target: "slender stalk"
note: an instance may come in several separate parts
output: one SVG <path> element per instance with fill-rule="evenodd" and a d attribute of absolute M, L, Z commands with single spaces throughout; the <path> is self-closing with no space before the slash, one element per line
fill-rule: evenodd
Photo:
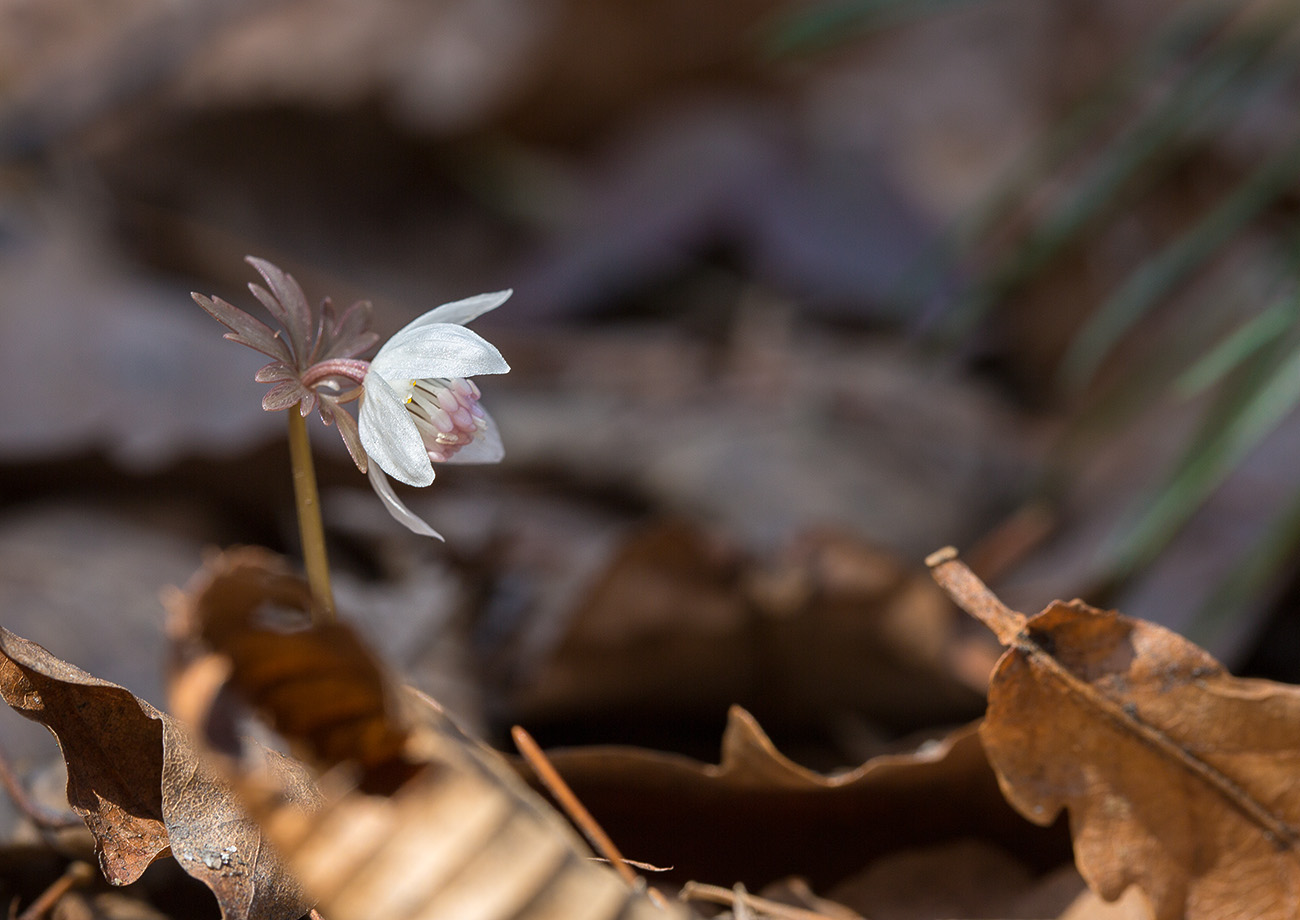
<path fill-rule="evenodd" d="M 607 860 L 618 875 L 634 890 L 645 885 L 632 870 L 613 841 L 568 786 L 537 743 L 523 727 L 517 725 L 512 728 L 512 737 L 518 749 L 543 785 L 597 851 Z M 663 896 L 653 888 L 646 888 L 647 896 L 660 908 L 666 908 Z"/>
<path fill-rule="evenodd" d="M 313 617 L 318 623 L 332 622 L 335 618 L 335 608 L 330 579 L 319 497 L 309 441 L 306 421 L 295 405 L 288 410 L 289 426 L 289 442 L 301 542 L 308 583 L 315 601 Z"/>

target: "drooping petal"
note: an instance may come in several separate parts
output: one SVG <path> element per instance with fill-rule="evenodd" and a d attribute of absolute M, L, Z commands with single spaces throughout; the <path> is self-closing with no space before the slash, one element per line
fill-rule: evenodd
<path fill-rule="evenodd" d="M 391 515 L 414 533 L 443 540 L 444 538 L 419 517 L 409 510 L 398 498 L 387 478 L 375 463 L 370 463 L 367 474 L 375 491 Z"/>
<path fill-rule="evenodd" d="M 406 409 L 399 397 L 380 375 L 376 374 L 372 366 L 363 383 L 363 394 L 358 415 L 360 441 L 371 461 L 370 467 L 377 465 L 398 480 L 413 486 L 428 486 L 433 480 L 434 474 L 430 460 L 412 416 Z"/>
<path fill-rule="evenodd" d="M 460 448 L 444 462 L 451 464 L 479 464 L 500 462 L 504 455 L 504 450 L 499 431 L 494 420 L 484 410 L 484 418 L 486 422 L 486 429 L 480 432 L 471 443 Z"/>
<path fill-rule="evenodd" d="M 511 289 L 482 294 L 445 304 L 435 308 L 418 317 L 397 333 L 398 336 L 412 329 L 435 323 L 444 323 L 464 325 L 503 304 L 513 294 Z"/>
<path fill-rule="evenodd" d="M 496 348 L 480 336 L 460 325 L 436 323 L 402 331 L 389 340 L 379 351 L 371 363 L 371 373 L 381 375 L 386 381 L 402 381 L 414 379 L 467 377 L 508 372 L 509 366 Z"/>

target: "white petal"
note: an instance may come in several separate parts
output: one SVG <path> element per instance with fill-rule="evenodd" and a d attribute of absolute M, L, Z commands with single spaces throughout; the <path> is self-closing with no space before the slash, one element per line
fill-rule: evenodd
<path fill-rule="evenodd" d="M 500 462 L 504 454 L 504 450 L 499 431 L 493 419 L 485 412 L 487 428 L 477 436 L 474 441 L 458 450 L 446 462 L 450 464 L 479 464 Z"/>
<path fill-rule="evenodd" d="M 410 530 L 420 535 L 433 537 L 440 540 L 445 539 L 405 506 L 397 496 L 388 480 L 375 464 L 370 464 L 368 472 L 368 476 L 375 491 L 391 515 Z"/>
<path fill-rule="evenodd" d="M 408 330 L 432 323 L 447 323 L 464 325 L 503 304 L 512 295 L 512 289 L 490 293 L 482 294 L 442 305 L 427 312 L 411 322 L 397 334 L 400 335 Z"/>
<path fill-rule="evenodd" d="M 358 417 L 359 437 L 372 463 L 404 483 L 415 486 L 427 486 L 433 481 L 434 475 L 431 462 L 414 421 L 395 392 L 372 368 L 363 381 L 363 394 Z"/>
<path fill-rule="evenodd" d="M 436 323 L 404 330 L 393 337 L 381 348 L 371 363 L 370 374 L 380 374 L 386 381 L 403 381 L 413 379 L 466 377 L 508 372 L 509 367 L 497 349 L 477 334 L 459 325 Z"/>

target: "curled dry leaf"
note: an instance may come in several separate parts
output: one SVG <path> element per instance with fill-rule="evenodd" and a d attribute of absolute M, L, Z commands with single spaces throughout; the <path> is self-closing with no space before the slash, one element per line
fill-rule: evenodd
<path fill-rule="evenodd" d="M 288 920 L 302 915 L 309 905 L 238 803 L 232 790 L 195 751 L 181 724 L 119 686 L 96 678 L 61 660 L 43 648 L 0 627 L 0 696 L 19 713 L 46 726 L 56 736 L 67 765 L 69 802 L 94 835 L 101 868 L 109 882 L 120 885 L 135 881 L 149 864 L 170 849 L 184 869 L 212 889 L 227 920 Z M 267 768 L 300 808 L 311 806 L 316 793 L 301 768 L 286 759 L 268 754 Z"/>
<path fill-rule="evenodd" d="M 902 731 L 933 724 L 953 724 L 974 718 L 983 707 L 982 695 L 953 677 L 956 615 L 940 590 L 893 554 L 845 531 L 823 529 L 801 533 L 772 558 L 756 558 L 692 523 L 675 518 L 653 520 L 625 536 L 581 595 L 564 607 L 573 611 L 551 631 L 562 636 L 537 671 L 519 683 L 511 718 L 526 725 L 585 717 L 680 721 L 684 718 L 713 719 L 735 702 L 760 715 L 765 726 L 808 725 L 809 713 L 848 710 Z"/>
<path fill-rule="evenodd" d="M 1031 870 L 1043 870 L 1069 859 L 1065 834 L 1029 826 L 1003 801 L 973 725 L 913 753 L 876 757 L 851 770 L 826 776 L 798 765 L 780 753 L 749 713 L 733 706 L 723 739 L 721 763 L 710 766 L 682 756 L 628 747 L 588 747 L 548 752 L 553 765 L 626 853 L 655 864 L 674 866 L 673 879 L 738 879 L 754 890 L 792 874 L 807 878 L 817 890 L 826 890 L 881 856 L 901 849 L 965 838 L 980 838 L 1022 858 Z"/>
<path fill-rule="evenodd" d="M 123 688 L 94 677 L 54 656 L 42 647 L 0 627 L 0 696 L 20 714 L 46 726 L 55 736 L 68 766 L 67 794 L 70 807 L 85 821 L 96 840 L 97 853 L 104 876 L 113 884 L 130 884 L 169 846 L 162 811 L 162 760 L 163 726 L 159 712 Z"/>
<path fill-rule="evenodd" d="M 989 687 L 989 704 L 981 735 L 1005 796 L 1030 820 L 1045 824 L 1068 807 L 1078 868 L 1092 888 L 1111 901 L 1135 884 L 1146 894 L 1159 920 L 1249 917 L 1262 919 L 1292 917 L 1300 900 L 1300 740 L 1300 688 L 1265 681 L 1234 678 L 1198 646 L 1159 626 L 1077 602 L 1055 602 L 1033 618 L 1009 610 L 948 550 L 930 557 L 934 577 L 962 607 L 990 627 L 1008 648 L 998 663 Z"/>
<path fill-rule="evenodd" d="M 312 813 L 285 799 L 277 782 L 239 781 L 251 809 L 291 870 L 330 920 L 377 917 L 464 920 L 689 920 L 692 912 L 680 903 L 662 910 L 596 862 L 565 821 L 515 775 L 501 755 L 463 736 L 437 709 L 391 691 L 393 683 L 356 637 L 342 625 L 313 625 L 274 634 L 275 658 L 266 653 L 267 627 L 259 624 L 258 611 L 270 604 L 303 612 L 309 602 L 306 585 L 290 574 L 282 559 L 258 549 L 239 549 L 211 559 L 186 596 L 172 599 L 173 622 L 206 639 L 214 652 L 190 657 L 191 663 L 178 674 L 176 684 L 188 697 L 184 706 L 208 732 L 217 709 L 194 706 L 197 700 L 217 701 L 224 686 L 260 705 L 290 741 L 306 746 L 322 764 L 337 767 L 326 777 L 328 804 Z M 328 695 L 352 702 L 345 707 L 323 697 Z M 212 668 L 213 655 L 225 660 L 225 667 Z"/>
<path fill-rule="evenodd" d="M 391 791 L 414 771 L 403 753 L 409 732 L 406 718 L 398 712 L 397 688 L 354 631 L 346 623 L 334 622 L 308 627 L 312 602 L 309 588 L 280 557 L 259 547 L 240 547 L 212 557 L 192 581 L 186 593 L 176 592 L 168 601 L 171 632 L 182 650 L 180 657 L 197 661 L 210 649 L 228 664 L 231 685 L 310 760 L 327 769 L 346 760 L 362 770 L 362 788 L 384 783 Z M 180 715 L 195 711 L 211 700 L 187 698 L 212 682 L 192 679 L 206 668 L 196 668 L 188 682 L 173 682 L 171 708 Z"/>

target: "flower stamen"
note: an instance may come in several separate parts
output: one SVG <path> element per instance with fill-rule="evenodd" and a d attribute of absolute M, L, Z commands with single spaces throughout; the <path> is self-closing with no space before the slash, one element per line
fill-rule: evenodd
<path fill-rule="evenodd" d="M 473 382 L 464 378 L 430 378 L 409 380 L 403 403 L 414 418 L 424 446 L 431 462 L 446 462 L 462 448 L 470 444 L 487 429 L 487 416 L 478 404 L 480 392 Z"/>

